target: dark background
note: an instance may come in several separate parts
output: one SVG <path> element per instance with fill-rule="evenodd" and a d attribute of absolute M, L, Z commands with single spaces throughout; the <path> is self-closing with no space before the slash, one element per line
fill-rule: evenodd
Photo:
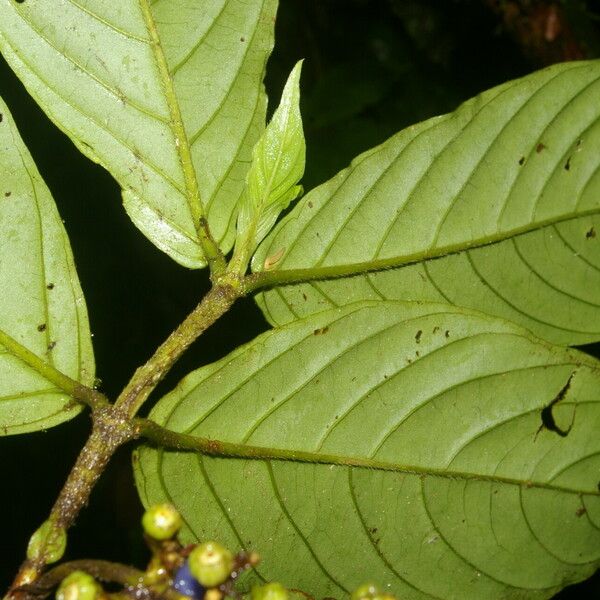
<path fill-rule="evenodd" d="M 554 2 L 475 0 L 281 0 L 276 36 L 278 45 L 268 65 L 267 90 L 274 103 L 295 60 L 306 57 L 302 83 L 302 106 L 308 150 L 306 174 L 303 181 L 306 191 L 333 175 L 360 152 L 379 143 L 405 126 L 452 109 L 478 92 L 551 63 L 600 56 L 600 7 L 597 0 Z M 206 272 L 184 270 L 156 249 L 135 229 L 121 208 L 119 188 L 105 171 L 85 159 L 42 114 L 0 58 L 0 94 L 5 99 L 42 174 L 53 193 L 70 237 L 89 311 L 101 389 L 114 398 L 134 371 L 193 307 L 208 287 Z M 0 439 L 0 470 L 2 485 L 2 536 L 0 540 L 0 588 L 5 590 L 23 557 L 29 536 L 45 518 L 89 430 L 89 416 L 83 416 L 46 432 Z M 132 481 L 128 447 L 120 452 L 96 489 L 90 504 L 70 534 L 68 558 L 102 558 L 143 565 L 145 557 L 139 524 L 141 509 Z M 251 299 L 241 302 L 193 346 L 161 386 L 159 394 L 171 388 L 186 372 L 219 358 L 268 327 Z M 600 598 L 600 576 L 564 591 L 557 598 Z M 599 356 L 598 345 L 587 350 Z"/>

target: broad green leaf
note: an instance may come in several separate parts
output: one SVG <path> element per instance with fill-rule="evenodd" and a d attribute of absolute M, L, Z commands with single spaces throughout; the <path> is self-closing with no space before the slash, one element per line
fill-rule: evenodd
<path fill-rule="evenodd" d="M 543 338 L 562 344 L 582 344 L 600 339 L 600 235 L 600 115 L 600 61 L 560 64 L 488 91 L 460 106 L 455 112 L 410 127 L 360 157 L 330 181 L 308 193 L 264 241 L 252 263 L 256 272 L 275 262 L 275 271 L 310 269 L 327 275 L 363 271 L 361 276 L 274 289 L 259 297 L 260 306 L 272 324 L 281 324 L 335 306 L 363 299 L 392 299 L 438 301 L 474 308 L 521 324 Z M 366 269 L 380 269 L 366 275 Z"/>
<path fill-rule="evenodd" d="M 480 600 L 549 598 L 565 585 L 589 576 L 600 564 L 600 363 L 579 352 L 547 344 L 508 322 L 442 303 L 368 302 L 327 311 L 269 332 L 220 361 L 191 374 L 152 411 L 151 418 L 173 430 L 235 443 L 316 453 L 325 465 L 277 459 L 206 458 L 198 454 L 141 448 L 136 460 L 137 486 L 146 505 L 169 499 L 181 510 L 186 524 L 184 540 L 218 538 L 233 548 L 255 549 L 263 556 L 256 575 L 320 596 L 340 598 L 366 580 L 377 582 L 403 600 L 440 599 Z M 346 466 L 350 457 L 363 460 L 364 466 Z"/>
<path fill-rule="evenodd" d="M 258 245 L 271 229 L 281 213 L 301 192 L 302 187 L 297 185 L 304 172 L 306 148 L 299 105 L 300 99 L 300 78 L 302 62 L 298 61 L 291 73 L 283 90 L 281 101 L 266 129 L 254 148 L 252 162 L 246 180 L 246 186 L 242 196 L 237 224 L 237 237 L 234 261 L 239 260 L 245 273 L 248 260 Z"/>
<path fill-rule="evenodd" d="M 94 378 L 94 361 L 85 302 L 78 280 L 68 239 L 52 198 L 21 139 L 7 107 L 0 99 L 0 290 L 0 334 L 7 335 L 61 372 L 86 385 L 92 385 Z M 80 412 L 80 407 L 63 392 L 23 362 L 0 342 L 0 436 L 44 429 L 70 419 Z"/>
<path fill-rule="evenodd" d="M 204 0 L 200 6 L 196 0 L 28 0 L 22 4 L 11 0 L 0 0 L 0 50 L 42 108 L 88 157 L 106 167 L 122 187 L 125 208 L 138 227 L 156 245 L 181 264 L 197 268 L 205 264 L 195 227 L 201 203 L 212 231 L 224 251 L 231 248 L 235 230 L 235 210 L 253 148 L 264 126 L 266 100 L 261 82 L 267 58 L 272 46 L 276 0 Z"/>

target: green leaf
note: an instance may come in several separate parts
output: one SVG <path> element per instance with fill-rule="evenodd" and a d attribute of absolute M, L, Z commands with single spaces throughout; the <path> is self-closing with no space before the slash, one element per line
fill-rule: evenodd
<path fill-rule="evenodd" d="M 151 418 L 170 429 L 219 440 L 278 449 L 269 452 L 278 459 L 207 458 L 198 454 L 141 448 L 135 460 L 138 489 L 146 505 L 168 500 L 177 506 L 185 520 L 184 542 L 215 537 L 230 547 L 257 550 L 262 557 L 256 576 L 319 596 L 342 597 L 366 580 L 374 581 L 404 600 L 431 598 L 473 600 L 549 598 L 565 585 L 589 576 L 600 564 L 600 395 L 600 363 L 579 352 L 550 345 L 508 322 L 445 304 L 390 302 L 369 302 L 328 311 L 269 332 L 220 361 L 191 374 L 152 411 Z M 323 465 L 290 459 L 290 450 L 310 451 Z M 351 458 L 363 460 L 363 466 L 345 466 Z"/>
<path fill-rule="evenodd" d="M 277 288 L 259 297 L 259 304 L 272 324 L 282 324 L 325 309 L 360 300 L 392 299 L 438 301 L 470 307 L 517 322 L 545 339 L 562 344 L 582 344 L 600 339 L 600 235 L 600 126 L 600 61 L 560 64 L 493 89 L 465 103 L 453 113 L 412 126 L 354 160 L 351 166 L 323 185 L 309 192 L 265 240 L 253 260 L 254 272 L 276 263 L 271 283 L 312 279 L 313 283 Z M 356 277 L 325 281 L 317 278 L 363 273 Z"/>
<path fill-rule="evenodd" d="M 51 118 L 88 157 L 106 167 L 122 187 L 125 208 L 137 226 L 157 246 L 185 266 L 197 268 L 205 264 L 198 230 L 201 213 L 206 214 L 212 233 L 225 252 L 231 248 L 235 232 L 235 212 L 254 145 L 264 127 L 266 99 L 261 83 L 267 58 L 272 47 L 276 0 L 205 0 L 200 10 L 196 0 L 118 0 L 28 0 L 23 3 L 0 0 L 0 50 L 32 95 Z"/>
<path fill-rule="evenodd" d="M 68 239 L 50 193 L 40 176 L 20 136 L 5 104 L 0 99 L 0 290 L 0 337 L 7 335 L 51 366 L 85 385 L 92 385 L 94 378 L 94 360 L 85 302 L 78 280 Z M 80 412 L 80 405 L 20 359 L 18 350 L 0 343 L 0 436 L 44 429 L 70 419 Z"/>
<path fill-rule="evenodd" d="M 252 162 L 246 180 L 246 187 L 240 203 L 240 210 L 237 223 L 237 237 L 234 262 L 239 263 L 241 270 L 245 272 L 248 260 L 258 245 L 271 229 L 278 217 L 301 192 L 302 188 L 297 185 L 304 172 L 306 148 L 300 111 L 300 78 L 302 61 L 298 61 L 289 76 L 283 91 L 281 101 L 268 126 L 254 148 Z"/>

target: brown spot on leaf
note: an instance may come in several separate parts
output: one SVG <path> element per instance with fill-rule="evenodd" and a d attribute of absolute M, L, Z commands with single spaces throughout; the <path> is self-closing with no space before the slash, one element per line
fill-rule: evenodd
<path fill-rule="evenodd" d="M 525 162 L 525 158 L 523 155 L 519 160 L 518 162 L 521 167 Z"/>
<path fill-rule="evenodd" d="M 4 197 L 8 198 L 9 197 L 10 197 L 12 193 L 11 191 L 8 191 L 4 193 Z"/>
<path fill-rule="evenodd" d="M 270 270 L 280 261 L 283 256 L 285 252 L 285 248 L 280 248 L 273 254 L 267 257 L 264 262 L 264 270 Z"/>
<path fill-rule="evenodd" d="M 46 323 L 43 323 L 37 326 L 37 331 L 39 332 L 43 332 L 45 331 L 47 327 Z"/>
<path fill-rule="evenodd" d="M 326 326 L 325 327 L 316 329 L 312 332 L 315 336 L 322 335 L 328 332 L 330 327 Z"/>
<path fill-rule="evenodd" d="M 421 340 L 421 337 L 423 332 L 422 330 L 418 330 L 416 333 L 415 338 L 416 343 L 419 344 Z"/>
<path fill-rule="evenodd" d="M 576 511 L 576 516 L 579 517 L 583 516 L 587 511 L 585 507 L 581 506 Z"/>
<path fill-rule="evenodd" d="M 46 288 L 49 290 L 53 290 L 55 286 L 55 284 L 51 282 L 47 284 Z"/>
<path fill-rule="evenodd" d="M 450 337 L 450 333 L 449 330 L 446 330 L 445 333 L 445 337 L 448 338 Z"/>
<path fill-rule="evenodd" d="M 48 344 L 47 348 L 49 351 L 53 350 L 56 345 L 57 342 L 55 341 L 53 341 Z"/>
<path fill-rule="evenodd" d="M 542 152 L 543 150 L 547 148 L 547 147 L 544 143 L 540 142 L 541 143 L 538 143 L 536 147 L 536 151 L 538 154 Z"/>
<path fill-rule="evenodd" d="M 434 334 L 438 332 L 439 330 L 440 332 L 440 328 L 439 326 L 435 326 L 432 331 L 433 334 L 434 332 Z"/>
<path fill-rule="evenodd" d="M 309 208 L 313 208 L 313 205 L 312 201 L 308 201 L 308 203 L 307 203 Z"/>
<path fill-rule="evenodd" d="M 571 167 L 570 160 L 571 162 L 571 157 L 568 157 L 568 158 L 564 166 L 564 170 L 569 171 Z"/>
<path fill-rule="evenodd" d="M 587 239 L 591 239 L 596 237 L 596 232 L 594 227 L 592 226 L 585 234 Z"/>

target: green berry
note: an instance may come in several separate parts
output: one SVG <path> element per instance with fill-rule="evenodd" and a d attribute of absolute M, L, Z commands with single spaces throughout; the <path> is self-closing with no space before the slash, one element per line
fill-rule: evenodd
<path fill-rule="evenodd" d="M 208 588 L 217 586 L 225 582 L 231 574 L 233 567 L 233 557 L 230 551 L 218 543 L 213 541 L 208 541 L 197 546 L 190 554 L 188 559 L 190 571 L 200 584 Z"/>
<path fill-rule="evenodd" d="M 56 600 L 96 600 L 101 591 L 101 587 L 92 576 L 82 571 L 74 571 L 61 582 L 56 594 Z"/>
<path fill-rule="evenodd" d="M 56 526 L 48 519 L 36 530 L 30 539 L 27 550 L 27 555 L 28 559 L 33 561 L 42 560 L 47 564 L 54 563 L 61 559 L 65 552 L 67 541 L 67 535 L 65 529 Z"/>
<path fill-rule="evenodd" d="M 251 594 L 251 600 L 288 600 L 288 592 L 279 582 L 272 582 L 261 586 L 253 586 Z"/>
<path fill-rule="evenodd" d="M 182 521 L 180 514 L 171 504 L 165 503 L 155 505 L 148 509 L 144 514 L 142 518 L 142 525 L 146 534 L 155 539 L 160 541 L 167 540 L 175 536 L 181 527 Z"/>
<path fill-rule="evenodd" d="M 360 586 L 353 592 L 351 596 L 351 600 L 371 600 L 377 595 L 381 593 L 379 589 L 375 584 L 371 583 L 367 583 Z"/>

